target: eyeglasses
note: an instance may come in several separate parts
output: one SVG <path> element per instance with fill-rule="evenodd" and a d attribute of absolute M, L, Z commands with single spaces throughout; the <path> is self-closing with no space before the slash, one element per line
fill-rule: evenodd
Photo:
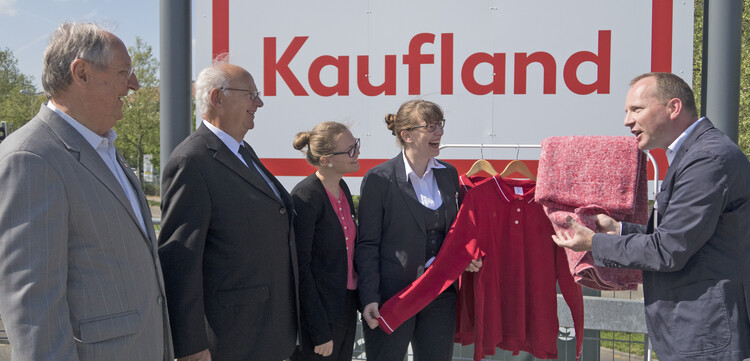
<path fill-rule="evenodd" d="M 261 93 L 261 92 L 256 90 L 256 91 L 245 89 L 234 88 L 224 87 L 219 88 L 224 91 L 229 90 L 237 91 L 246 92 L 251 101 L 254 101 L 260 97 Z"/>
<path fill-rule="evenodd" d="M 356 152 L 360 147 L 360 138 L 356 138 L 356 140 L 355 144 L 350 147 L 347 151 L 343 152 L 339 152 L 331 153 L 331 156 L 335 155 L 344 154 L 348 154 L 349 157 L 352 158 L 355 156 Z"/>
<path fill-rule="evenodd" d="M 438 129 L 444 129 L 445 121 L 444 119 L 441 120 L 435 123 L 433 123 L 422 125 L 412 127 L 407 130 L 411 130 L 419 128 L 424 128 L 430 133 L 434 132 Z"/>
<path fill-rule="evenodd" d="M 135 68 L 131 66 L 132 67 L 124 68 L 114 67 L 122 74 L 126 74 L 126 78 L 129 79 L 134 75 L 136 69 Z"/>

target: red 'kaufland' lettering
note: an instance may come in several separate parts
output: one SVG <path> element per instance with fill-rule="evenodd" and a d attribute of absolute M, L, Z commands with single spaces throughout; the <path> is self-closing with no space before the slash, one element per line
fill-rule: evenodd
<path fill-rule="evenodd" d="M 491 93 L 496 94 L 505 94 L 505 70 L 506 55 L 503 53 L 496 53 L 493 55 L 486 53 L 476 53 L 469 56 L 464 63 L 462 70 L 462 81 L 466 89 L 471 93 L 477 95 L 483 95 Z M 478 83 L 474 76 L 474 72 L 477 66 L 482 63 L 490 63 L 493 67 L 493 81 L 489 84 L 483 85 Z"/>
<path fill-rule="evenodd" d="M 421 54 L 421 46 L 425 43 L 433 43 L 435 38 L 435 34 L 425 33 L 421 33 L 413 37 L 409 45 L 409 53 L 404 55 L 403 56 L 403 63 L 408 66 L 409 79 L 408 80 L 408 95 L 416 95 L 421 94 L 421 64 L 434 64 L 434 55 L 430 54 Z"/>
<path fill-rule="evenodd" d="M 361 56 L 357 56 L 357 83 L 360 90 L 364 95 L 370 96 L 374 96 L 382 94 L 389 95 L 396 95 L 396 71 L 397 59 L 396 55 L 385 55 L 385 71 L 384 82 L 378 86 L 373 85 L 370 81 L 369 60 L 369 56 Z"/>
<path fill-rule="evenodd" d="M 279 59 L 277 63 L 276 58 L 276 37 L 268 37 L 264 38 L 264 87 L 263 91 L 266 96 L 275 96 L 277 91 L 276 86 L 276 73 L 278 73 L 295 96 L 307 96 L 308 94 L 289 67 L 290 62 L 296 55 L 308 38 L 309 37 L 295 37 Z"/>
<path fill-rule="evenodd" d="M 526 88 L 527 72 L 528 66 L 532 63 L 538 63 L 542 65 L 543 71 L 543 94 L 556 94 L 556 63 L 554 57 L 550 54 L 546 52 L 536 52 L 529 55 L 526 53 L 516 53 L 514 64 L 514 94 L 526 94 Z"/>
<path fill-rule="evenodd" d="M 308 79 L 312 90 L 317 94 L 323 96 L 331 96 L 335 94 L 342 95 L 349 95 L 349 56 L 341 56 L 337 58 L 330 56 L 322 56 L 315 59 L 311 64 L 308 75 Z M 338 80 L 336 84 L 332 86 L 327 86 L 322 83 L 320 76 L 323 67 L 332 66 L 336 68 L 338 72 Z"/>
<path fill-rule="evenodd" d="M 581 51 L 574 54 L 569 58 L 565 64 L 563 74 L 565 83 L 572 92 L 582 95 L 592 93 L 596 91 L 597 94 L 609 94 L 610 84 L 611 35 L 611 31 L 602 31 L 598 31 L 598 55 L 587 51 Z M 592 84 L 584 84 L 578 79 L 577 72 L 578 68 L 582 63 L 587 61 L 596 64 L 597 68 L 597 78 Z"/>
<path fill-rule="evenodd" d="M 564 83 L 571 92 L 581 95 L 593 93 L 609 95 L 610 87 L 611 53 L 611 30 L 599 30 L 597 53 L 582 50 L 573 54 L 565 61 L 562 71 Z M 461 82 L 468 92 L 475 95 L 496 94 L 505 94 L 507 53 L 476 52 L 470 55 L 461 63 Z M 308 36 L 298 36 L 293 38 L 277 61 L 276 37 L 264 38 L 264 94 L 271 97 L 277 94 L 277 73 L 295 96 L 308 96 L 307 92 L 291 69 L 290 64 L 306 42 Z M 311 91 L 320 96 L 348 96 L 350 92 L 350 56 L 321 55 L 314 59 L 308 67 L 308 81 Z M 513 94 L 527 94 L 528 71 L 542 71 L 542 94 L 555 94 L 557 90 L 557 70 L 558 63 L 553 55 L 543 50 L 531 53 L 518 52 L 513 55 Z M 356 67 L 357 88 L 365 96 L 396 95 L 397 85 L 397 55 L 384 55 L 384 75 L 382 84 L 375 85 L 370 82 L 370 55 L 358 55 Z M 402 61 L 406 68 L 409 95 L 421 95 L 422 65 L 435 64 L 435 54 L 422 54 L 422 45 L 435 43 L 435 34 L 421 32 L 410 39 L 407 54 L 402 55 Z M 454 33 L 442 33 L 440 39 L 439 61 L 440 93 L 446 95 L 454 94 Z M 577 71 L 582 64 L 588 61 L 597 67 L 595 80 L 590 83 L 583 83 L 578 77 Z M 481 84 L 475 77 L 475 70 L 481 64 L 488 64 L 494 73 L 489 84 Z M 324 67 L 333 67 L 337 75 L 335 84 L 324 84 L 320 76 Z"/>
<path fill-rule="evenodd" d="M 441 94 L 453 94 L 453 34 L 449 33 L 445 34 L 441 34 Z"/>

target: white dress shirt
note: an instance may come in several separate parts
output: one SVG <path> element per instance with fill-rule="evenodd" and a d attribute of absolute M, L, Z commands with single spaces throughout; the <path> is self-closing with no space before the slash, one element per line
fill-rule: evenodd
<path fill-rule="evenodd" d="M 410 165 L 405 154 L 402 150 L 402 155 L 405 167 L 407 179 L 410 180 L 417 197 L 421 204 L 430 209 L 435 210 L 439 208 L 442 204 L 442 198 L 435 178 L 433 169 L 442 169 L 446 167 L 438 162 L 435 158 L 430 158 L 425 172 L 421 177 L 416 174 Z"/>
<path fill-rule="evenodd" d="M 47 107 L 56 113 L 80 133 L 83 137 L 96 151 L 120 184 L 126 196 L 143 232 L 147 234 L 142 212 L 136 190 L 126 176 L 116 157 L 116 149 L 113 143 L 117 136 L 114 130 L 109 129 L 103 138 L 82 124 L 54 106 L 53 102 L 48 102 Z"/>
<path fill-rule="evenodd" d="M 675 156 L 681 145 L 685 139 L 692 131 L 696 127 L 698 123 L 702 121 L 706 117 L 702 117 L 696 121 L 691 125 L 674 141 L 670 144 L 666 150 L 666 154 L 669 166 L 671 164 Z"/>

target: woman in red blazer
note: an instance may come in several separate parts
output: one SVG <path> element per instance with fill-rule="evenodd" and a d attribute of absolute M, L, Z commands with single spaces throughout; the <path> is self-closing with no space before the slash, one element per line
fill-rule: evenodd
<path fill-rule="evenodd" d="M 293 355 L 292 360 L 351 360 L 356 327 L 357 295 L 357 276 L 353 266 L 353 251 L 357 232 L 352 198 L 349 190 L 342 178 L 345 174 L 359 170 L 359 139 L 355 139 L 345 125 L 335 122 L 325 122 L 314 127 L 312 131 L 298 133 L 293 144 L 294 148 L 305 152 L 308 163 L 319 169 L 297 184 L 291 193 L 297 215 L 294 222 L 300 274 L 299 288 L 301 308 L 301 346 Z"/>

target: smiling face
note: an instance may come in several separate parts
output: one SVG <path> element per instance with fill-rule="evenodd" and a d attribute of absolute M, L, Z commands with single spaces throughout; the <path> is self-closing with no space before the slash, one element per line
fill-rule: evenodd
<path fill-rule="evenodd" d="M 639 150 L 648 150 L 659 148 L 666 149 L 680 133 L 675 134 L 674 116 L 670 109 L 670 102 L 665 103 L 655 96 L 656 79 L 648 76 L 632 85 L 626 97 L 624 125 L 637 137 Z"/>
<path fill-rule="evenodd" d="M 109 33 L 112 38 L 111 53 L 111 58 L 104 69 L 97 69 L 91 64 L 87 67 L 89 70 L 90 82 L 86 90 L 85 99 L 87 103 L 89 123 L 93 131 L 101 136 L 115 125 L 117 121 L 123 118 L 123 98 L 128 95 L 130 90 L 136 91 L 139 87 L 136 75 L 130 73 L 131 65 L 131 59 L 125 46 L 120 39 Z"/>
<path fill-rule="evenodd" d="M 252 76 L 245 70 L 238 66 L 227 64 L 223 68 L 229 76 L 229 85 L 226 87 L 234 90 L 227 90 L 215 89 L 211 92 L 217 92 L 220 99 L 219 128 L 226 132 L 239 141 L 242 139 L 249 130 L 254 128 L 254 124 L 255 114 L 258 108 L 262 107 L 264 104 L 259 96 L 254 97 L 257 87 Z"/>
<path fill-rule="evenodd" d="M 433 132 L 428 131 L 426 127 L 418 127 L 403 131 L 403 137 L 405 142 L 404 146 L 405 150 L 419 158 L 425 159 L 438 156 L 440 152 L 440 142 L 445 130 L 437 126 Z M 419 120 L 415 127 L 436 123 L 438 122 L 436 121 L 425 122 L 424 120 Z"/>
<path fill-rule="evenodd" d="M 335 153 L 347 152 L 353 149 L 355 150 L 354 157 L 351 157 L 347 154 L 339 154 L 326 156 L 325 162 L 332 164 L 331 170 L 341 175 L 358 171 L 360 169 L 360 165 L 358 159 L 360 153 L 357 140 L 348 129 L 337 137 L 336 142 Z M 320 168 L 327 168 L 326 164 Z"/>

